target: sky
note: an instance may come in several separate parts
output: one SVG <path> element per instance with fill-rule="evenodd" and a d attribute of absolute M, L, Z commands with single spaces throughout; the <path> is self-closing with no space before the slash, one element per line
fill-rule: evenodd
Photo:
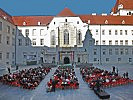
<path fill-rule="evenodd" d="M 66 7 L 70 9 L 71 9 L 72 12 L 76 14 L 87 14 L 96 13 L 98 14 L 107 13 L 109 14 L 112 8 L 115 4 L 116 0 L 0 0 L 0 8 L 1 8 L 11 15 L 13 16 L 32 15 L 56 15 Z"/>

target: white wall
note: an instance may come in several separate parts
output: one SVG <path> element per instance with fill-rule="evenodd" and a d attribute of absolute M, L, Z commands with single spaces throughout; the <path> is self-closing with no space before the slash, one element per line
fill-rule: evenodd
<path fill-rule="evenodd" d="M 123 45 L 125 45 L 125 40 L 128 40 L 128 45 L 133 45 L 132 43 L 133 37 L 132 39 L 133 35 L 132 30 L 133 30 L 133 26 L 127 25 L 101 25 L 101 35 L 100 34 L 100 25 L 89 25 L 89 29 L 93 31 L 91 31 L 93 37 L 95 40 L 95 45 L 97 40 L 99 41 L 99 46 L 100 44 L 100 40 L 102 45 L 102 41 L 105 40 L 106 42 L 105 46 L 106 45 L 109 45 L 109 40 L 112 40 L 112 45 L 115 45 L 115 40 L 118 40 L 118 45 L 120 45 L 120 40 L 123 40 Z M 102 30 L 105 30 L 105 35 L 102 35 Z M 115 30 L 119 31 L 118 32 L 118 35 L 115 35 Z M 98 34 L 96 34 L 96 29 L 98 29 Z M 109 35 L 109 30 L 111 30 L 111 35 Z M 120 35 L 120 30 L 122 30 L 122 35 Z M 125 30 L 127 30 L 127 35 L 125 34 Z M 101 38 L 99 37 L 101 36 Z"/>

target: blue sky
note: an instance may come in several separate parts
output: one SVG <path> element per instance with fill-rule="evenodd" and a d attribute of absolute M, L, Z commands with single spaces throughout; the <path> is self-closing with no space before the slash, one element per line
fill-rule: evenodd
<path fill-rule="evenodd" d="M 7 12 L 11 15 L 15 16 L 18 15 L 56 15 L 62 10 L 66 7 L 70 8 L 75 14 L 84 14 L 99 13 L 97 14 L 106 13 L 110 13 L 110 12 L 112 8 L 115 4 L 116 0 L 0 0 L 0 8 L 1 8 Z"/>

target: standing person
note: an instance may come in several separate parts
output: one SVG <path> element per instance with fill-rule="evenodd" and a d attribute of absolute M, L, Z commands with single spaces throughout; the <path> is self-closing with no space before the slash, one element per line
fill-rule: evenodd
<path fill-rule="evenodd" d="M 7 68 L 8 70 L 9 75 L 11 72 L 11 65 L 10 64 L 6 65 L 8 66 Z"/>
<path fill-rule="evenodd" d="M 118 71 L 119 71 L 117 67 L 116 71 L 117 69 L 117 74 L 118 76 Z"/>
<path fill-rule="evenodd" d="M 16 70 L 18 70 L 18 65 L 16 65 Z"/>
<path fill-rule="evenodd" d="M 123 75 L 124 79 L 125 77 L 125 72 Z"/>
<path fill-rule="evenodd" d="M 111 72 L 115 73 L 115 67 L 113 66 L 112 65 L 113 71 Z"/>
<path fill-rule="evenodd" d="M 127 71 L 125 75 L 126 77 L 128 80 L 128 73 Z"/>
<path fill-rule="evenodd" d="M 52 81 L 52 91 L 55 92 L 55 86 L 56 84 L 54 78 Z"/>

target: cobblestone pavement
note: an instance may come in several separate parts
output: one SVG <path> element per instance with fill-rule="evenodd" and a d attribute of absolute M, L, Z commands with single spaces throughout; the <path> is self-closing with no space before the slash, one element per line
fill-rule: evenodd
<path fill-rule="evenodd" d="M 47 93 L 46 90 L 46 85 L 50 78 L 53 74 L 55 72 L 56 68 L 53 68 L 52 70 L 45 78 L 35 90 L 27 90 L 17 87 L 13 87 L 5 85 L 0 84 L 0 100 L 99 100 L 99 98 L 95 95 L 93 91 L 89 89 L 88 85 L 82 80 L 80 73 L 79 68 L 75 68 L 76 76 L 78 77 L 79 83 L 79 89 L 73 89 L 75 90 L 70 89 L 66 90 L 56 90 L 55 92 Z M 109 100 L 133 100 L 133 84 L 129 84 L 129 85 L 115 87 L 106 89 L 106 93 L 107 92 L 111 95 L 111 99 Z M 119 68 L 119 73 L 122 74 L 124 72 L 128 71 L 129 73 L 129 77 L 133 79 L 133 65 L 109 65 L 105 64 L 107 65 L 94 65 L 94 66 L 111 71 L 112 70 L 112 66 L 115 66 Z M 36 66 L 31 66 L 34 67 Z M 1 75 L 1 70 L 0 73 Z M 29 68 L 28 66 L 27 68 Z"/>

